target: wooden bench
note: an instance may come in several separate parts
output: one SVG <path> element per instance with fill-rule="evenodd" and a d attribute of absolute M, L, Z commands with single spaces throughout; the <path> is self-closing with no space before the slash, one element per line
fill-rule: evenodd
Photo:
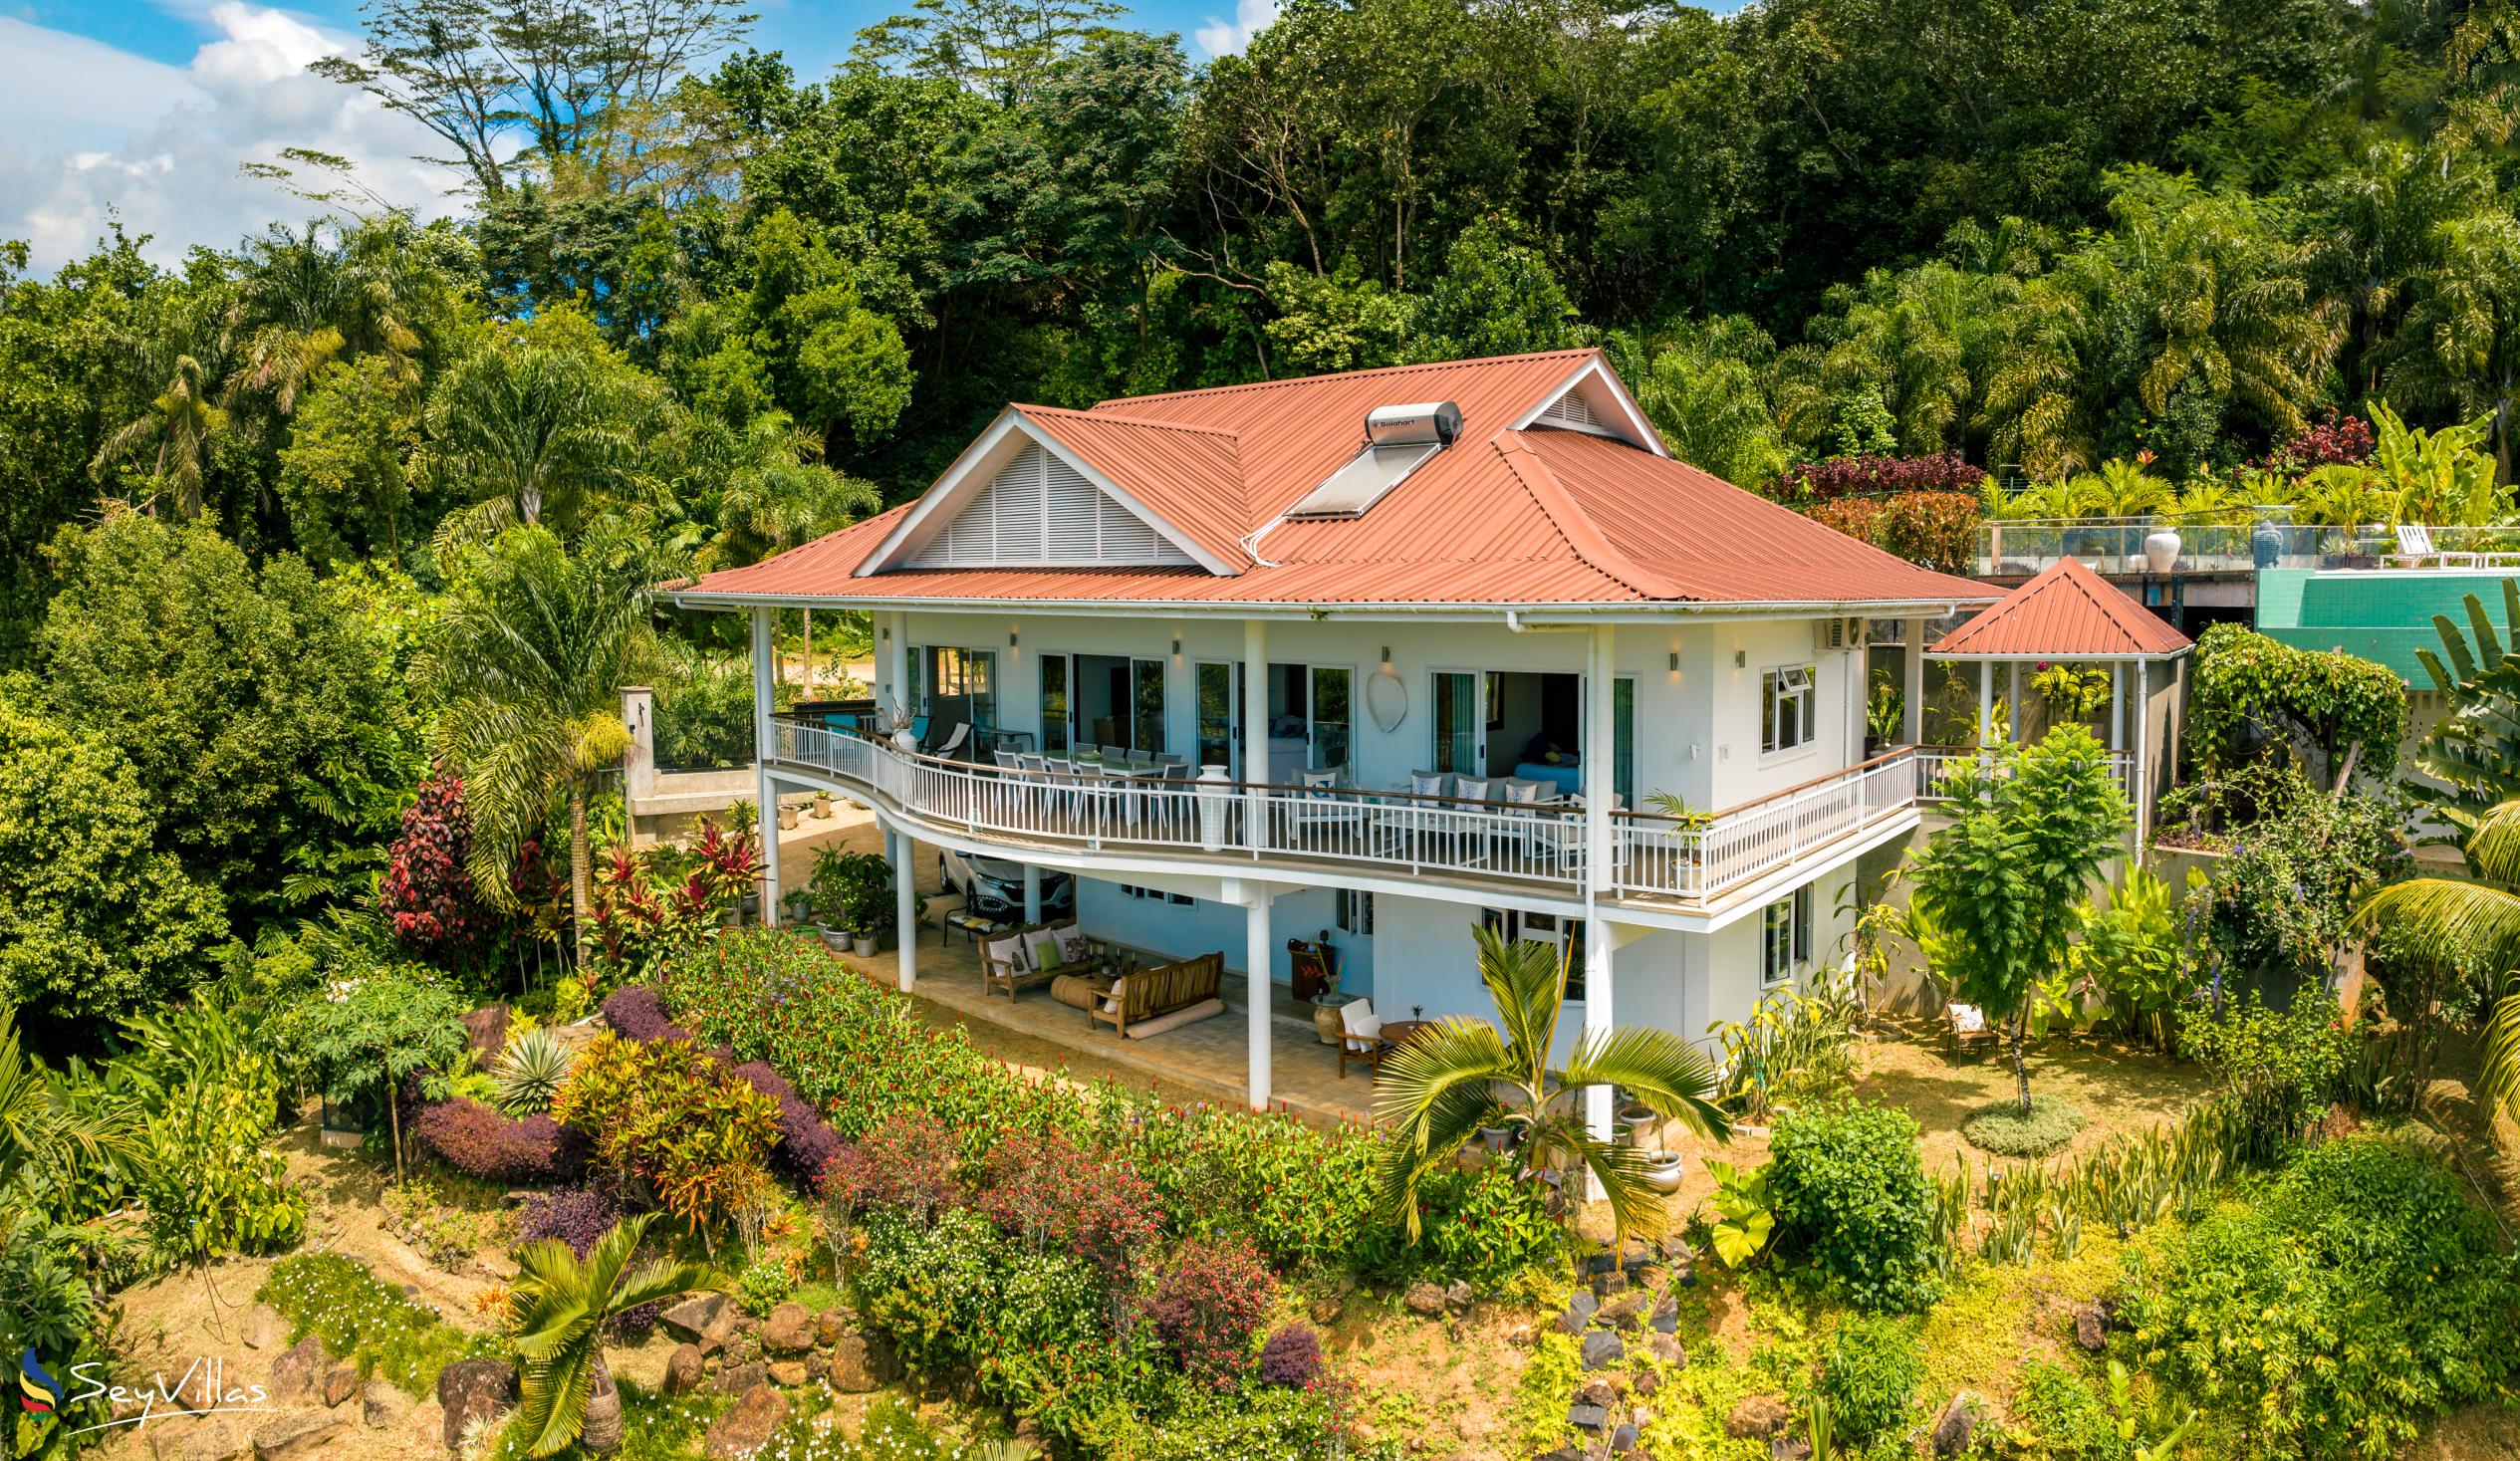
<path fill-rule="evenodd" d="M 1947 1052 L 1955 1059 L 1969 1050 L 1992 1051 L 2000 1045 L 2000 1038 L 1992 1023 L 1977 1006 L 1954 1002 L 1946 1005 L 1944 1012 L 1944 1038 Z"/>
<path fill-rule="evenodd" d="M 1072 970 L 1043 971 L 1031 967 L 1030 944 L 1055 925 L 1043 923 L 1009 928 L 984 939 L 974 937 L 981 949 L 983 994 L 1001 991 L 1013 1000 L 1023 988 L 1050 981 L 1062 972 L 1077 972 Z M 1000 956 L 997 947 L 1008 940 L 1015 941 L 1019 950 L 1017 957 L 1011 961 Z"/>
<path fill-rule="evenodd" d="M 1102 1022 L 1112 1024 L 1125 1037 L 1131 1024 L 1155 1018 L 1220 997 L 1224 955 L 1219 951 L 1185 960 L 1135 971 L 1117 978 L 1107 999 L 1089 1010 L 1089 1028 Z"/>

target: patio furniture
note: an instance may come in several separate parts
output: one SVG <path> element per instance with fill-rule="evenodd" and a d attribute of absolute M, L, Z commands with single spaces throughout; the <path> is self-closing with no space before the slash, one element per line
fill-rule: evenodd
<path fill-rule="evenodd" d="M 1339 794 L 1339 773 L 1335 770 L 1310 770 L 1299 773 L 1304 792 L 1287 806 L 1286 823 L 1291 842 L 1326 833 L 1330 852 L 1358 851 L 1366 810 L 1363 801 Z"/>
<path fill-rule="evenodd" d="M 1343 1080 L 1349 1063 L 1356 1062 L 1378 1071 L 1384 1054 L 1382 1036 L 1384 1026 L 1375 1012 L 1370 998 L 1357 998 L 1339 1007 L 1341 1035 L 1338 1052 L 1338 1077 Z"/>
<path fill-rule="evenodd" d="M 931 754 L 939 758 L 948 758 L 968 740 L 971 729 L 969 722 L 957 722 L 945 741 L 936 748 Z"/>
<path fill-rule="evenodd" d="M 951 932 L 958 926 L 951 920 L 967 911 L 967 894 L 940 892 L 926 897 L 919 921 L 938 928 L 941 946 L 949 943 Z"/>
<path fill-rule="evenodd" d="M 1094 944 L 1073 921 L 1060 924 L 1039 924 L 1022 926 L 984 944 L 982 976 L 983 992 L 1002 991 L 1012 1000 L 1024 989 L 1053 981 L 1063 974 L 1090 974 L 1106 966 Z M 1045 943 L 1056 945 L 1056 959 L 1046 957 Z"/>
<path fill-rule="evenodd" d="M 1560 795 L 1569 795 L 1582 790 L 1583 770 L 1580 764 L 1570 759 L 1562 762 L 1522 762 L 1516 766 L 1512 780 L 1541 781 L 1554 786 Z"/>
<path fill-rule="evenodd" d="M 1224 957 L 1220 950 L 1173 963 L 1129 972 L 1118 977 L 1100 1004 L 1089 1010 L 1089 1027 L 1109 1022 L 1121 1036 L 1129 1036 L 1131 1024 L 1139 1024 L 1220 998 Z"/>
<path fill-rule="evenodd" d="M 1082 1011 L 1090 1011 L 1098 1007 L 1110 992 L 1113 977 L 1107 974 L 1078 974 L 1062 973 L 1052 980 L 1049 993 L 1055 1002 Z"/>
<path fill-rule="evenodd" d="M 1954 1001 L 1945 1007 L 1945 1049 L 1954 1059 L 1967 1050 L 1993 1051 L 1999 1045 L 1999 1036 L 1979 1006 Z"/>

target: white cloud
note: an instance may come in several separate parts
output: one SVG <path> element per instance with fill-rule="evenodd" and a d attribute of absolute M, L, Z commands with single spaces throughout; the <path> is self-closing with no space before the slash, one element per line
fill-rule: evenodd
<path fill-rule="evenodd" d="M 1279 0 L 1237 0 L 1234 19 L 1229 23 L 1214 16 L 1194 31 L 1194 41 L 1208 57 L 1242 53 L 1257 32 L 1266 28 L 1277 19 L 1280 9 Z"/>
<path fill-rule="evenodd" d="M 431 215 L 449 210 L 452 173 L 411 159 L 433 140 L 414 122 L 383 110 L 364 94 L 306 73 L 307 63 L 352 44 L 279 10 L 223 0 L 206 13 L 220 37 L 202 46 L 186 67 L 168 66 L 64 33 L 0 16 L 0 237 L 29 240 L 35 269 L 47 271 L 85 252 L 104 231 L 110 209 L 132 234 L 153 234 L 149 256 L 170 263 L 196 242 L 227 248 L 274 218 L 301 218 L 318 209 L 262 180 L 239 175 L 239 164 L 277 160 L 283 147 L 308 147 L 357 159 L 360 180 L 392 202 Z"/>

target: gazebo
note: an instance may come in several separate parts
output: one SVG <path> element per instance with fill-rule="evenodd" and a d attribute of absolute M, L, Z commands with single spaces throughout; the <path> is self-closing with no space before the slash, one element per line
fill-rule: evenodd
<path fill-rule="evenodd" d="M 1991 737 L 1995 666 L 2009 665 L 2008 700 L 2010 722 L 2017 734 L 2022 723 L 2022 665 L 2062 662 L 2107 663 L 2111 673 L 2110 750 L 2128 750 L 2127 678 L 2132 665 L 2137 713 L 2133 730 L 2133 786 L 2139 848 L 2148 836 L 2154 748 L 2170 741 L 2180 675 L 2176 662 L 2191 650 L 2191 640 L 2082 563 L 2070 557 L 2059 560 L 1948 634 L 1927 653 L 1934 659 L 1977 662 L 1979 669 L 1979 742 Z M 2153 665 L 2171 663 L 2158 687 L 2173 698 L 2161 713 L 2161 735 L 2153 736 Z"/>

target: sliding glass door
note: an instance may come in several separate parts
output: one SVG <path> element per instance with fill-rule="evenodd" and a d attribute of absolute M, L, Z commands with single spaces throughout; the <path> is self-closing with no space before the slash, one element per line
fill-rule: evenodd
<path fill-rule="evenodd" d="M 1069 654 L 1053 653 L 1039 656 L 1041 731 L 1041 746 L 1045 754 L 1065 756 L 1069 753 L 1071 745 L 1073 665 Z"/>
<path fill-rule="evenodd" d="M 1484 760 L 1481 673 L 1438 671 L 1432 677 L 1433 771 L 1462 775 L 1479 776 Z"/>
<path fill-rule="evenodd" d="M 1133 750 L 1141 754 L 1159 754 L 1165 750 L 1165 661 L 1158 659 L 1133 660 Z"/>
<path fill-rule="evenodd" d="M 1313 770 L 1344 769 L 1350 766 L 1353 723 L 1353 670 L 1344 666 L 1316 666 L 1311 669 L 1310 708 L 1311 762 Z"/>
<path fill-rule="evenodd" d="M 1220 765 L 1228 767 L 1230 775 L 1240 778 L 1244 668 L 1240 662 L 1203 661 L 1194 666 L 1196 760 L 1199 765 Z"/>

